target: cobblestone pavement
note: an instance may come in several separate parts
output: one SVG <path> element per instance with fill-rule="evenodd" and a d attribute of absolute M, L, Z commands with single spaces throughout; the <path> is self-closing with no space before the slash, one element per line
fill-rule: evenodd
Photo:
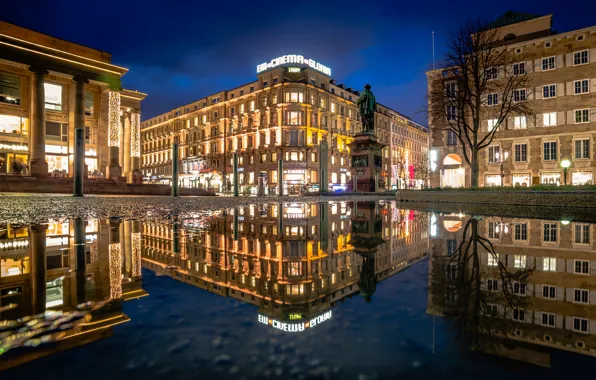
<path fill-rule="evenodd" d="M 236 206 L 284 202 L 303 202 L 310 203 L 336 201 L 394 200 L 394 195 L 347 195 L 343 196 L 261 197 L 186 197 L 176 198 L 156 196 L 105 196 L 91 195 L 80 198 L 76 198 L 69 195 L 47 194 L 0 193 L 0 223 L 44 223 L 50 220 L 63 220 L 77 218 L 100 218 L 119 217 L 125 219 L 150 220 L 155 221 L 168 220 L 174 215 L 183 215 L 202 214 L 208 211 L 222 210 Z"/>

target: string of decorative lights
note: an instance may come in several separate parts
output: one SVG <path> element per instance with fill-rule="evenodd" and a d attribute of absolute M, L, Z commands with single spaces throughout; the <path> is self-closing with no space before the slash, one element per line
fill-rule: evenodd
<path fill-rule="evenodd" d="M 120 147 L 120 105 L 121 103 L 120 92 L 110 91 L 109 94 L 108 122 L 108 145 L 111 147 Z"/>
<path fill-rule="evenodd" d="M 140 147 L 140 113 L 132 113 L 131 118 L 131 157 L 140 157 L 141 150 Z"/>
<path fill-rule="evenodd" d="M 121 270 L 122 266 L 121 259 L 121 243 L 114 243 L 109 245 L 109 265 L 110 287 L 110 299 L 119 299 L 122 294 L 122 274 Z"/>

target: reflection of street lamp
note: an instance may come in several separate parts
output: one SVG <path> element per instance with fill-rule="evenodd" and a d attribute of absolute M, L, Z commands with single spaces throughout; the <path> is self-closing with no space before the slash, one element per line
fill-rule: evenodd
<path fill-rule="evenodd" d="M 496 151 L 495 156 L 497 160 L 500 164 L 501 182 L 501 186 L 504 186 L 504 174 L 503 165 L 504 161 L 508 159 L 509 152 L 505 151 L 503 153 L 503 158 L 498 151 L 497 153 Z"/>
<path fill-rule="evenodd" d="M 567 159 L 563 160 L 562 159 L 561 166 L 563 167 L 564 171 L 564 187 L 567 183 L 567 171 L 571 164 L 569 160 Z"/>

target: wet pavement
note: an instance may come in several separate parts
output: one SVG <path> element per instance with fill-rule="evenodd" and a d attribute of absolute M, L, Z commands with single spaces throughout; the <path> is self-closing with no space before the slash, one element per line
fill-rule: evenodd
<path fill-rule="evenodd" d="M 586 372 L 596 364 L 596 273 L 594 224 L 563 220 L 531 219 L 405 210 L 388 201 L 305 202 L 297 197 L 281 203 L 260 204 L 249 198 L 247 202 L 153 198 L 144 207 L 138 198 L 89 197 L 84 207 L 70 197 L 0 197 L 0 201 L 15 200 L 7 212 L 10 217 L 0 228 L 1 275 L 0 280 L 0 369 L 2 378 L 27 379 L 43 374 L 44 378 L 134 378 L 300 379 L 489 378 L 558 378 L 571 372 Z"/>

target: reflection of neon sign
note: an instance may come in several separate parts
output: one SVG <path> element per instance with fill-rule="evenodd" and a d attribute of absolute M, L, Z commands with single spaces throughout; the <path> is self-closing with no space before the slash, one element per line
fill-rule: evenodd
<path fill-rule="evenodd" d="M 258 314 L 258 321 L 261 323 L 272 326 L 272 327 L 283 331 L 294 332 L 300 332 L 306 330 L 304 329 L 312 328 L 332 318 L 332 313 L 333 312 L 329 311 L 325 313 L 310 320 L 311 321 L 296 323 L 288 323 L 275 320 L 263 315 Z"/>

